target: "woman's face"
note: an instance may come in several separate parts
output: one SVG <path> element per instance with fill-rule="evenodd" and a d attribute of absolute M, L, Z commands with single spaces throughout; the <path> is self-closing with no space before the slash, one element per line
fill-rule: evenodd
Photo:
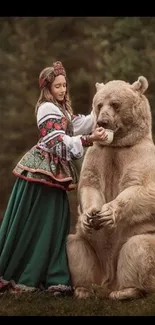
<path fill-rule="evenodd" d="M 55 78 L 52 84 L 51 83 L 51 87 L 50 90 L 54 98 L 58 101 L 63 101 L 64 97 L 66 93 L 66 80 L 64 76 L 62 75 L 60 75 L 56 77 Z"/>

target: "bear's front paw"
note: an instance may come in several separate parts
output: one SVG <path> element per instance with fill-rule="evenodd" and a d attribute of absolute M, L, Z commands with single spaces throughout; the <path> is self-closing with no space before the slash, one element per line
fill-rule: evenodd
<path fill-rule="evenodd" d="M 95 222 L 96 219 L 99 212 L 99 210 L 95 208 L 93 208 L 89 209 L 86 213 L 85 211 L 80 217 L 80 226 L 82 231 L 85 232 L 92 233 L 92 229 L 98 229 L 98 225 Z"/>
<path fill-rule="evenodd" d="M 120 214 L 120 208 L 117 204 L 113 202 L 109 202 L 109 203 L 103 205 L 102 209 L 101 210 L 98 214 L 98 224 L 100 228 L 103 227 L 115 227 L 116 225 L 117 219 L 118 221 L 118 217 Z"/>

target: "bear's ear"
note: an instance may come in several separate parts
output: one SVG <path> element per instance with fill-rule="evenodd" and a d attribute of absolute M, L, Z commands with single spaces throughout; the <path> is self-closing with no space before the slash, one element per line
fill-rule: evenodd
<path fill-rule="evenodd" d="M 137 81 L 133 83 L 131 87 L 132 87 L 133 90 L 137 91 L 141 94 L 142 94 L 147 90 L 148 86 L 148 82 L 146 78 L 142 76 L 140 76 Z"/>
<path fill-rule="evenodd" d="M 98 81 L 95 85 L 97 93 L 104 85 L 104 83 L 98 83 Z"/>

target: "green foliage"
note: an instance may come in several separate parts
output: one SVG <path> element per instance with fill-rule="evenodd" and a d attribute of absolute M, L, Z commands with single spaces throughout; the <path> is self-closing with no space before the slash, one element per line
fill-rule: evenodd
<path fill-rule="evenodd" d="M 37 142 L 38 136 L 34 111 L 34 107 L 39 96 L 38 81 L 38 77 L 41 70 L 56 60 L 61 60 L 66 68 L 73 107 L 75 113 L 82 113 L 86 114 L 90 111 L 92 103 L 92 98 L 95 92 L 95 82 L 105 82 L 112 79 L 123 79 L 130 82 L 134 82 L 140 75 L 144 75 L 149 80 L 149 86 L 147 94 L 151 104 L 153 119 L 153 131 L 155 128 L 155 111 L 154 107 L 155 101 L 155 81 L 154 77 L 155 65 L 155 39 L 154 35 L 155 27 L 155 21 L 154 17 L 0 17 L 0 66 L 1 74 L 0 97 L 0 110 L 1 114 L 0 125 L 1 144 L 0 155 L 0 179 L 2 184 L 0 196 L 2 197 L 0 211 L 1 216 L 7 201 L 8 197 L 14 178 L 11 173 L 11 171 L 16 163 L 27 150 Z"/>

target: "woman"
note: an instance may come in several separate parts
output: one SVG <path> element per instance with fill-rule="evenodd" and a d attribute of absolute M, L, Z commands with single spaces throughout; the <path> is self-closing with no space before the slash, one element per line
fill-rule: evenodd
<path fill-rule="evenodd" d="M 46 68 L 40 73 L 39 80 L 39 84 L 41 91 L 39 99 L 36 105 L 36 113 L 37 123 L 40 133 L 40 140 L 34 147 L 29 150 L 19 162 L 13 171 L 14 175 L 17 176 L 0 229 L 0 282 L 1 292 L 9 289 L 14 292 L 17 290 L 24 291 L 32 291 L 38 289 L 44 289 L 54 294 L 69 294 L 72 292 L 70 275 L 68 267 L 66 252 L 66 240 L 69 230 L 70 215 L 67 191 L 73 189 L 77 186 L 77 178 L 76 171 L 72 162 L 75 159 L 81 158 L 83 154 L 83 148 L 93 144 L 93 141 L 104 140 L 106 136 L 103 128 L 98 128 L 91 134 L 93 122 L 93 115 L 73 115 L 67 88 L 66 74 L 65 70 L 60 61 L 56 61 L 52 67 Z"/>

